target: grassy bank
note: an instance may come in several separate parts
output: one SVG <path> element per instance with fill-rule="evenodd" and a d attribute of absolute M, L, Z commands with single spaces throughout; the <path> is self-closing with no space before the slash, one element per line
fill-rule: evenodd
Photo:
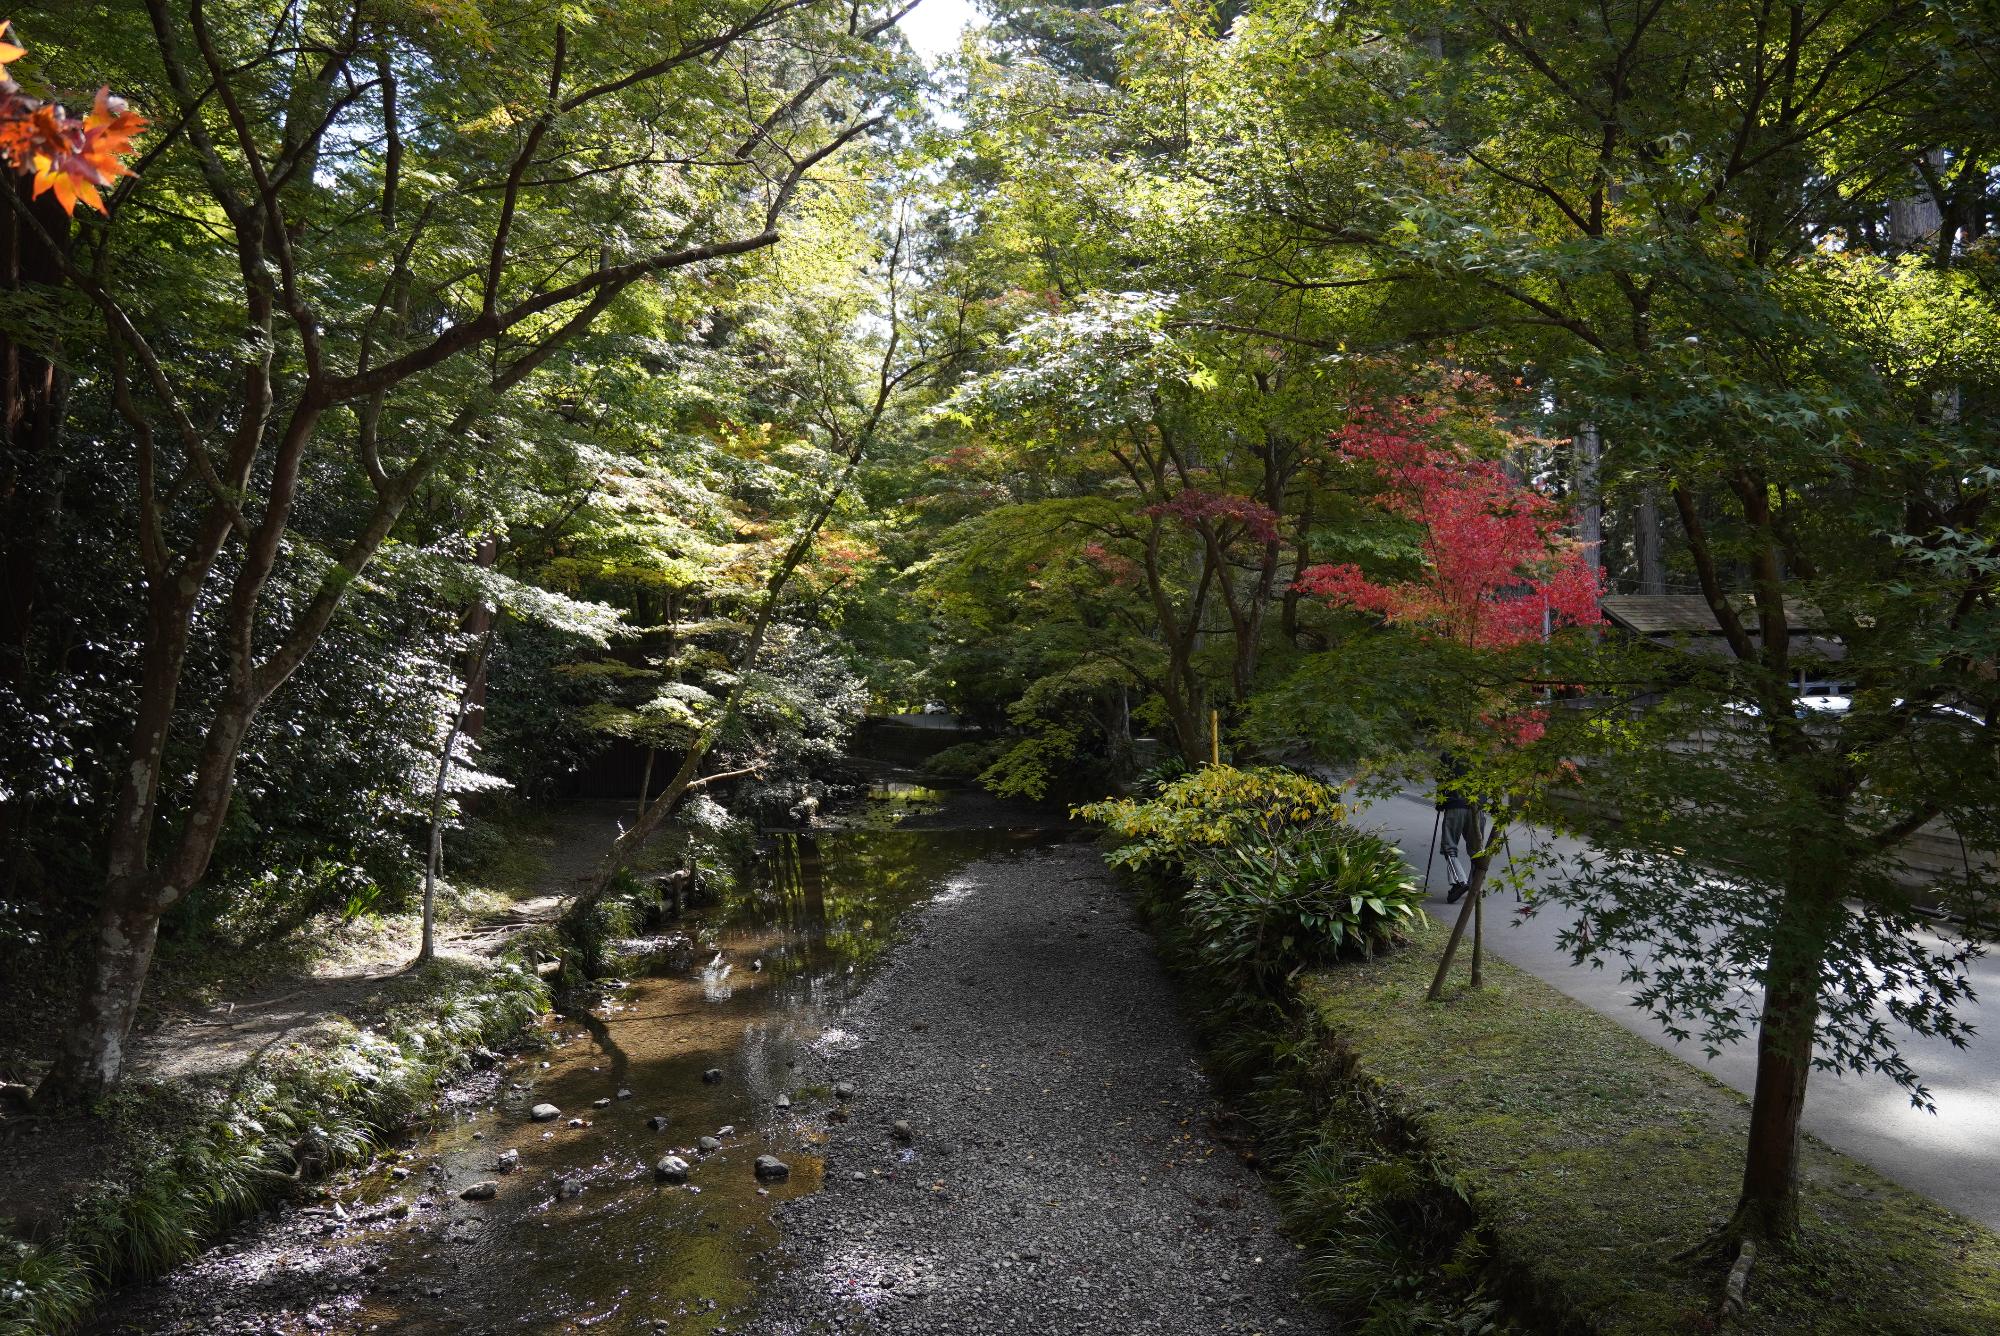
<path fill-rule="evenodd" d="M 521 1034 L 545 1008 L 548 996 L 533 971 L 517 963 L 444 960 L 390 983 L 366 1028 L 335 1018 L 317 1027 L 310 1039 L 257 1060 L 223 1082 L 179 1081 L 136 1086 L 120 1094 L 91 1130 L 111 1147 L 104 1170 L 63 1209 L 59 1226 L 32 1240 L 0 1231 L 0 1336 L 44 1336 L 73 1327 L 111 1285 L 158 1275 L 194 1254 L 228 1225 L 286 1194 L 301 1181 L 371 1154 L 379 1140 L 403 1129 L 430 1108 L 439 1084 L 466 1064 L 473 1049 L 507 1042 Z"/>
<path fill-rule="evenodd" d="M 1375 1174 L 1463 1202 L 1458 1239 L 1434 1250 L 1482 1271 L 1538 1329 L 1629 1334 L 1709 1331 L 1723 1276 L 1719 1264 L 1675 1259 L 1724 1218 L 1734 1202 L 1748 1122 L 1745 1099 L 1675 1057 L 1520 971 L 1488 958 L 1485 989 L 1433 1005 L 1423 1001 L 1442 933 L 1432 928 L 1415 948 L 1303 977 L 1289 1079 L 1318 1084 L 1314 1102 L 1343 1134 L 1363 1133 L 1371 1144 L 1360 1153 L 1403 1166 Z M 1963 1336 L 2000 1331 L 2000 1237 L 1881 1177 L 1862 1164 L 1809 1139 L 1803 1154 L 1803 1240 L 1789 1255 L 1760 1258 L 1751 1276 L 1751 1312 L 1734 1331 L 1825 1336 Z M 1350 1193 L 1370 1191 L 1360 1176 L 1349 1175 Z"/>

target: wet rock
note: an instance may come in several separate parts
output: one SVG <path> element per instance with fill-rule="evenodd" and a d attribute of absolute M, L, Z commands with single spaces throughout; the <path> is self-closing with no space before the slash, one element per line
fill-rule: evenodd
<path fill-rule="evenodd" d="M 756 1177 L 761 1180 L 771 1181 L 782 1180 L 789 1177 L 790 1170 L 788 1165 L 774 1156 L 766 1154 L 756 1157 L 753 1168 Z"/>
<path fill-rule="evenodd" d="M 704 1153 L 712 1153 L 723 1148 L 723 1142 L 714 1136 L 703 1136 L 697 1139 L 696 1145 L 697 1149 Z"/>
<path fill-rule="evenodd" d="M 669 1116 L 662 1114 L 654 1114 L 647 1119 L 647 1127 L 654 1132 L 665 1130 L 669 1124 Z"/>
<path fill-rule="evenodd" d="M 717 1084 L 721 1082 L 723 1075 L 721 1068 L 711 1068 L 704 1071 L 701 1080 L 707 1084 Z"/>
<path fill-rule="evenodd" d="M 690 1164 L 680 1156 L 671 1154 L 661 1158 L 654 1167 L 657 1180 L 678 1184 L 687 1182 L 690 1171 Z"/>
<path fill-rule="evenodd" d="M 913 1130 L 909 1122 L 905 1120 L 897 1120 L 892 1124 L 890 1134 L 893 1139 L 901 1143 L 907 1144 L 913 1141 L 914 1137 Z"/>
<path fill-rule="evenodd" d="M 498 1171 L 504 1174 L 514 1173 L 518 1168 L 520 1161 L 520 1154 L 518 1149 L 509 1149 L 501 1153 L 496 1163 Z"/>
<path fill-rule="evenodd" d="M 552 1121 L 559 1117 L 561 1112 L 558 1106 L 548 1103 L 538 1103 L 531 1108 L 530 1113 L 531 1119 L 536 1122 L 545 1122 Z"/>
<path fill-rule="evenodd" d="M 464 1199 L 470 1201 L 485 1201 L 495 1199 L 498 1191 L 498 1182 L 491 1180 L 484 1180 L 473 1184 L 463 1189 L 459 1195 Z"/>
<path fill-rule="evenodd" d="M 843 1101 L 852 1099 L 857 1094 L 857 1089 L 853 1082 L 842 1081 L 834 1084 L 833 1091 L 836 1098 Z"/>

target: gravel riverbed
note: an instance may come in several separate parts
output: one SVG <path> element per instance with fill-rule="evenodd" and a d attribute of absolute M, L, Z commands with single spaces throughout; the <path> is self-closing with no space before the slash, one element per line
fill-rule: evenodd
<path fill-rule="evenodd" d="M 785 1243 L 755 1314 L 733 1329 L 789 1336 L 820 1332 L 1177 1334 L 1315 1332 L 1327 1325 L 1302 1296 L 1299 1256 L 1281 1234 L 1263 1185 L 1211 1128 L 1221 1109 L 1207 1085 L 1171 985 L 1129 901 L 1091 847 L 1070 844 L 973 864 L 956 874 L 868 986 L 845 1028 L 798 1070 L 799 1081 L 831 1092 L 851 1082 L 851 1098 L 824 1097 L 826 1186 L 780 1209 Z"/>

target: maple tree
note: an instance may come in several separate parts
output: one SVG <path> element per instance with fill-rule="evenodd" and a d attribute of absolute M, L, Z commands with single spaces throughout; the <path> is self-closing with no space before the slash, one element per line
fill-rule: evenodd
<path fill-rule="evenodd" d="M 0 78 L 0 155 L 15 172 L 32 177 L 32 198 L 52 192 L 66 213 L 73 215 L 78 202 L 106 213 L 101 190 L 132 171 L 120 160 L 133 150 L 134 141 L 149 123 L 106 87 L 98 90 L 91 110 L 79 117 L 57 104 L 29 97 L 12 78 Z M 12 23 L 0 22 L 0 70 L 26 55 L 26 48 L 12 40 Z"/>
<path fill-rule="evenodd" d="M 1422 568 L 1413 578 L 1373 580 L 1352 562 L 1311 566 L 1300 572 L 1297 584 L 1304 592 L 1473 649 L 1506 649 L 1537 640 L 1556 627 L 1598 623 L 1599 578 L 1589 555 L 1559 532 L 1567 519 L 1558 503 L 1511 479 L 1497 462 L 1471 457 L 1431 434 L 1443 411 L 1393 403 L 1358 405 L 1352 421 L 1333 435 L 1339 454 L 1375 478 L 1377 503 L 1391 514 L 1418 526 Z"/>
<path fill-rule="evenodd" d="M 1443 436 L 1444 409 L 1400 399 L 1360 403 L 1333 439 L 1339 457 L 1363 473 L 1378 508 L 1415 528 L 1417 571 L 1401 578 L 1373 578 L 1353 562 L 1310 566 L 1298 575 L 1297 587 L 1338 607 L 1371 613 L 1442 652 L 1435 673 L 1461 687 L 1428 727 L 1441 771 L 1436 779 L 1465 794 L 1492 824 L 1471 861 L 1466 897 L 1432 984 L 1431 997 L 1438 998 L 1466 926 L 1473 927 L 1472 985 L 1481 984 L 1481 904 L 1494 848 L 1503 836 L 1516 791 L 1546 781 L 1548 764 L 1523 750 L 1543 736 L 1547 715 L 1534 682 L 1532 649 L 1560 629 L 1601 623 L 1599 574 L 1591 553 L 1561 532 L 1569 517 L 1559 503 L 1512 478 L 1498 462 L 1473 455 Z M 1513 662 L 1525 650 L 1530 662 Z"/>

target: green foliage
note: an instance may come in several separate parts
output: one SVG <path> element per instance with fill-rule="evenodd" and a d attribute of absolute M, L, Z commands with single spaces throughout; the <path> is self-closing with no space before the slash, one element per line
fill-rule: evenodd
<path fill-rule="evenodd" d="M 465 965 L 442 960 L 397 981 L 380 1019 L 366 1027 L 330 1020 L 312 1040 L 256 1061 L 224 1085 L 166 1085 L 125 1090 L 113 1100 L 103 1128 L 116 1153 L 105 1181 L 74 1205 L 56 1236 L 31 1244 L 0 1230 L 0 1336 L 41 1336 L 70 1329 L 104 1290 L 115 1283 L 154 1278 L 195 1253 L 226 1226 L 290 1191 L 299 1181 L 366 1157 L 384 1136 L 396 1134 L 431 1107 L 439 1082 L 460 1068 L 469 1049 L 515 1040 L 547 1007 L 548 995 L 533 971 L 517 963 Z"/>
<path fill-rule="evenodd" d="M 962 742 L 937 752 L 925 761 L 924 768 L 928 772 L 946 777 L 970 779 L 975 778 L 995 764 L 1013 745 L 1004 737 L 986 740 Z"/>
<path fill-rule="evenodd" d="M 1048 795 L 1052 787 L 1064 783 L 1066 777 L 1073 777 L 1080 735 L 1074 728 L 1051 726 L 1012 742 L 979 776 L 979 781 L 998 796 L 1040 800 Z"/>
<path fill-rule="evenodd" d="M 1253 989 L 1275 992 L 1306 967 L 1326 964 L 1346 954 L 1371 954 L 1399 939 L 1402 931 L 1418 922 L 1423 895 L 1400 851 L 1376 835 L 1349 829 L 1325 828 L 1295 832 L 1269 844 L 1197 850 L 1191 860 L 1192 883 L 1182 906 L 1195 947 L 1219 969 L 1243 977 Z"/>
<path fill-rule="evenodd" d="M 1203 766 L 1164 786 L 1154 799 L 1114 799 L 1078 807 L 1079 816 L 1102 823 L 1125 841 L 1107 856 L 1113 865 L 1139 870 L 1188 871 L 1203 852 L 1239 846 L 1268 849 L 1295 832 L 1315 830 L 1341 820 L 1345 812 L 1339 790 L 1293 770 L 1262 767 Z"/>

